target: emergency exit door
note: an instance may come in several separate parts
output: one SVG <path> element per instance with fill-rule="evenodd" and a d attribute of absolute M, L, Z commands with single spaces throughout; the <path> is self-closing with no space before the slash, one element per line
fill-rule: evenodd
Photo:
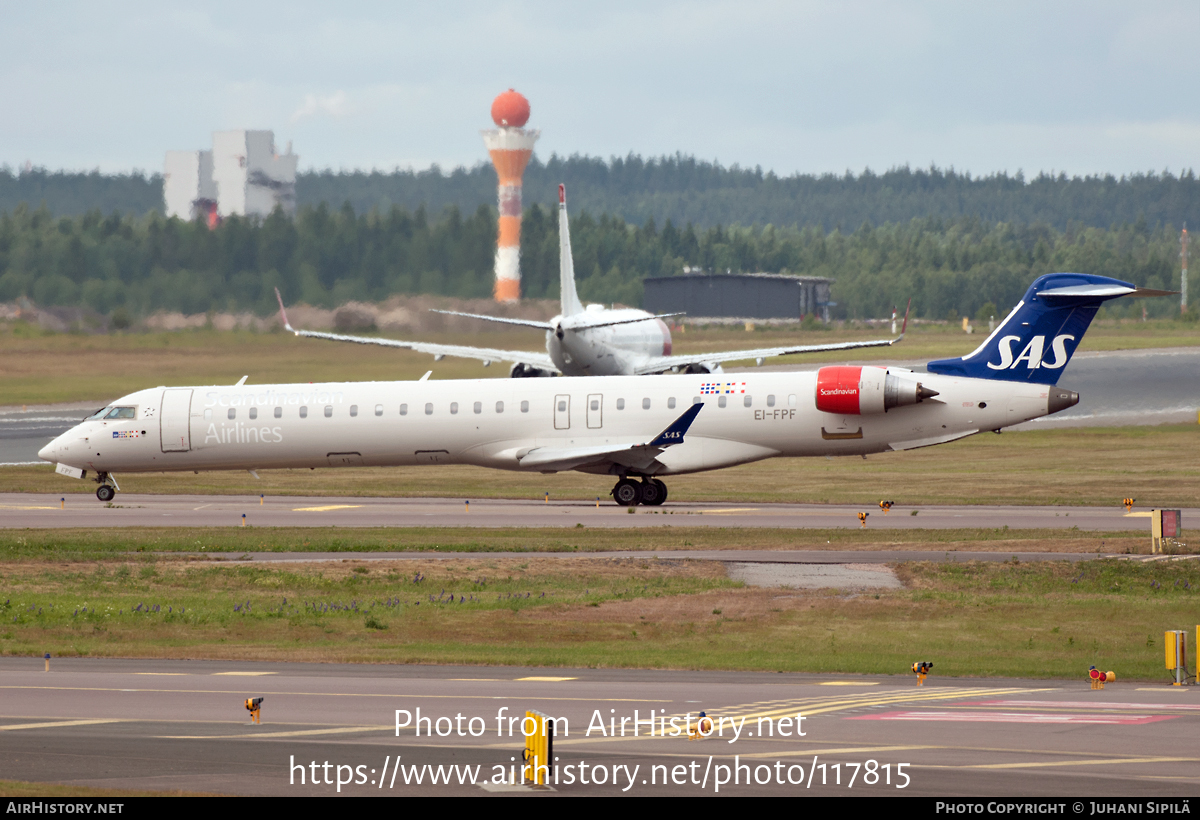
<path fill-rule="evenodd" d="M 556 395 L 554 401 L 554 425 L 555 429 L 565 430 L 570 428 L 570 395 Z"/>
<path fill-rule="evenodd" d="M 587 427 L 590 429 L 598 429 L 602 428 L 603 399 L 602 394 L 590 394 L 587 398 Z"/>

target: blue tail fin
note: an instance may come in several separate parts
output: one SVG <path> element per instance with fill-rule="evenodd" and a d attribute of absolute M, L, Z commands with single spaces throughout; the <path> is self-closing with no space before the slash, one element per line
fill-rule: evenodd
<path fill-rule="evenodd" d="M 1101 276 L 1072 273 L 1050 273 L 1035 279 L 1022 300 L 988 338 L 973 352 L 960 358 L 938 360 L 927 363 L 929 372 L 967 377 L 1055 385 L 1102 303 L 1107 300 L 1134 293 L 1137 289 L 1132 284 Z"/>

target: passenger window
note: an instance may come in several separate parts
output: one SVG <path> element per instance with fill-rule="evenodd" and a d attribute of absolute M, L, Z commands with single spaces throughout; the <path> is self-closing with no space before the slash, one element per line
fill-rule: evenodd
<path fill-rule="evenodd" d="M 474 414 L 481 414 L 482 410 L 482 402 L 476 401 L 478 402 L 474 402 L 473 409 Z"/>
<path fill-rule="evenodd" d="M 257 419 L 257 408 L 250 408 L 248 412 L 250 420 Z"/>
<path fill-rule="evenodd" d="M 700 396 L 694 396 L 692 402 L 693 405 L 698 404 L 702 404 L 704 399 Z"/>
<path fill-rule="evenodd" d="M 721 395 L 718 399 L 718 406 L 721 408 L 725 408 L 727 405 L 727 396 Z"/>
<path fill-rule="evenodd" d="M 564 400 L 560 400 L 558 403 L 557 408 L 559 412 L 565 412 L 567 408 L 567 402 Z"/>
<path fill-rule="evenodd" d="M 324 409 L 324 416 L 327 418 L 331 418 L 333 414 L 333 410 L 332 406 L 326 406 Z"/>
<path fill-rule="evenodd" d="M 383 415 L 384 408 L 382 404 L 378 404 L 375 408 L 375 415 L 378 417 Z"/>
<path fill-rule="evenodd" d="M 650 398 L 644 398 L 642 402 L 642 406 L 644 410 L 651 408 L 651 402 Z"/>
<path fill-rule="evenodd" d="M 358 405 L 351 405 L 350 410 L 350 417 L 357 417 L 358 413 Z"/>
<path fill-rule="evenodd" d="M 424 411 L 426 415 L 433 415 L 433 403 L 426 403 Z"/>
<path fill-rule="evenodd" d="M 775 398 L 774 394 L 768 394 L 766 402 L 768 407 L 775 407 Z"/>
<path fill-rule="evenodd" d="M 600 404 L 599 399 L 592 399 L 590 402 L 590 410 L 595 411 L 599 410 Z"/>
<path fill-rule="evenodd" d="M 747 394 L 744 398 L 744 407 L 752 407 L 752 396 Z"/>
<path fill-rule="evenodd" d="M 308 414 L 308 408 L 305 406 L 301 406 L 299 409 L 299 414 L 300 418 L 306 418 Z"/>
<path fill-rule="evenodd" d="M 207 407 L 204 411 L 203 416 L 205 420 L 211 420 L 212 416 L 212 409 Z"/>
<path fill-rule="evenodd" d="M 458 414 L 458 403 L 453 401 L 450 405 L 450 414 Z"/>
<path fill-rule="evenodd" d="M 408 409 L 407 404 L 400 404 L 399 411 L 399 415 L 403 416 L 407 415 Z"/>
<path fill-rule="evenodd" d="M 496 413 L 500 414 L 504 412 L 504 401 L 497 401 L 495 408 Z"/>
<path fill-rule="evenodd" d="M 616 400 L 616 410 L 623 410 L 625 407 L 625 400 L 622 398 Z"/>
<path fill-rule="evenodd" d="M 236 418 L 236 408 L 230 408 L 227 413 L 227 417 L 231 420 Z"/>
<path fill-rule="evenodd" d="M 670 397 L 667 402 L 668 409 L 675 409 L 676 405 L 676 397 Z"/>
<path fill-rule="evenodd" d="M 521 402 L 520 408 L 522 413 L 527 413 L 529 410 L 529 401 L 525 400 Z"/>
<path fill-rule="evenodd" d="M 788 399 L 788 405 L 791 407 L 795 407 L 797 403 L 797 396 L 794 394 L 789 394 Z"/>
<path fill-rule="evenodd" d="M 274 407 L 274 417 L 278 419 L 282 417 L 283 412 L 281 407 Z"/>

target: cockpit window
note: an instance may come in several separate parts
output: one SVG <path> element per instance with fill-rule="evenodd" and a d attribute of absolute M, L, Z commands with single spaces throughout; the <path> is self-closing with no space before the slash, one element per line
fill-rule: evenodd
<path fill-rule="evenodd" d="M 111 408 L 107 406 L 98 410 L 86 418 L 85 420 L 101 419 Z"/>
<path fill-rule="evenodd" d="M 136 407 L 113 407 L 103 418 L 107 420 L 116 419 L 136 419 Z"/>

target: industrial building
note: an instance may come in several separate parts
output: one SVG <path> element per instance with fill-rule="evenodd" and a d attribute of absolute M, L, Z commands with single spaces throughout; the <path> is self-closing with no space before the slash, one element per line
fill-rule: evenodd
<path fill-rule="evenodd" d="M 213 132 L 212 150 L 170 151 L 166 154 L 164 174 L 164 196 L 166 215 L 188 220 L 200 217 L 208 218 L 211 224 L 216 218 L 234 215 L 266 217 L 278 206 L 290 215 L 295 213 L 295 184 L 298 159 L 289 143 L 285 154 L 276 154 L 273 133 L 269 130 Z"/>
<path fill-rule="evenodd" d="M 655 314 L 682 312 L 692 321 L 699 318 L 760 319 L 789 319 L 798 321 L 807 315 L 814 314 L 827 322 L 829 318 L 831 278 L 765 273 L 744 274 L 687 274 L 665 277 L 645 277 L 643 309 Z"/>

